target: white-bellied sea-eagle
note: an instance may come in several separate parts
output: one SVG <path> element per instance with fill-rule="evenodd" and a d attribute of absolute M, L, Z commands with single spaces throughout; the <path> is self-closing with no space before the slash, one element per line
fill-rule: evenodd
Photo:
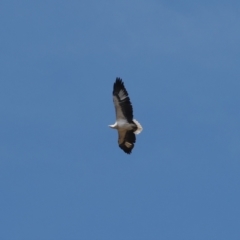
<path fill-rule="evenodd" d="M 133 110 L 128 93 L 121 78 L 116 78 L 116 80 L 113 86 L 113 100 L 115 108 L 116 114 L 116 120 L 115 124 L 108 126 L 114 129 L 117 129 L 118 133 L 118 142 L 119 146 L 125 153 L 130 154 L 133 148 L 134 148 L 134 144 L 136 141 L 136 137 L 135 135 L 140 133 L 143 129 L 139 122 L 137 120 L 133 119 Z"/>

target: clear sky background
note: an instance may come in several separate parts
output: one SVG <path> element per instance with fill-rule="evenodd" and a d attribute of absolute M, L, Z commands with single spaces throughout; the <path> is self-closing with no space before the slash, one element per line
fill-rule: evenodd
<path fill-rule="evenodd" d="M 63 240 L 68 239 L 99 240 L 166 240 L 240 240 L 240 235 L 240 26 L 240 1 L 229 0 L 215 1 L 124 0 L 119 1 L 42 0 L 38 1 L 0 0 L 0 225 L 0 240 Z M 144 127 L 143 131 L 137 138 L 136 145 L 131 155 L 125 154 L 117 145 L 117 132 L 107 126 L 115 122 L 115 113 L 112 100 L 112 88 L 116 77 L 121 77 L 124 81 L 134 107 L 134 115 Z"/>

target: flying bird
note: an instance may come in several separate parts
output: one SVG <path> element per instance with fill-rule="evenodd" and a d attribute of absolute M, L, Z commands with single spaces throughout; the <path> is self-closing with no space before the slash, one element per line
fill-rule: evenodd
<path fill-rule="evenodd" d="M 135 135 L 140 133 L 143 129 L 139 122 L 137 120 L 133 119 L 133 110 L 131 102 L 127 91 L 121 78 L 116 78 L 116 80 L 113 86 L 113 100 L 115 108 L 116 116 L 116 120 L 115 124 L 108 126 L 110 127 L 117 130 L 118 132 L 118 142 L 119 146 L 125 153 L 130 154 L 133 148 L 136 141 L 136 137 Z"/>

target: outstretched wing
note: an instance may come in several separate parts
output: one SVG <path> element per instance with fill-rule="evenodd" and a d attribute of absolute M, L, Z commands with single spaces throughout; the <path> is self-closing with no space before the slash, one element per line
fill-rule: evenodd
<path fill-rule="evenodd" d="M 118 142 L 119 146 L 125 153 L 130 154 L 133 148 L 134 148 L 134 144 L 136 141 L 136 137 L 133 130 L 128 131 L 123 129 L 119 130 L 118 131 L 119 137 Z"/>
<path fill-rule="evenodd" d="M 113 87 L 113 99 L 115 107 L 116 112 L 116 116 L 117 120 L 120 119 L 127 119 L 128 123 L 132 122 L 133 118 L 133 110 L 131 102 L 127 91 L 121 78 L 116 78 L 116 80 Z"/>

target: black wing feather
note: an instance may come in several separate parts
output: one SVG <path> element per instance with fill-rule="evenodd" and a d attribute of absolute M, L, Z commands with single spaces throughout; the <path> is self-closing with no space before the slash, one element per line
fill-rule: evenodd
<path fill-rule="evenodd" d="M 134 133 L 134 131 L 127 131 L 123 142 L 120 144 L 119 145 L 119 146 L 125 153 L 130 154 L 133 148 L 134 148 L 134 144 L 136 141 L 136 137 Z M 131 144 L 131 146 L 126 146 L 129 144 Z M 128 143 L 127 145 L 125 144 Z"/>
<path fill-rule="evenodd" d="M 129 123 L 132 123 L 133 117 L 133 110 L 132 105 L 130 99 L 128 95 L 128 93 L 124 85 L 124 83 L 121 78 L 116 78 L 116 80 L 113 87 L 113 95 L 117 97 L 120 106 L 124 115 Z M 125 98 L 121 99 L 119 93 L 122 90 L 124 92 Z"/>

